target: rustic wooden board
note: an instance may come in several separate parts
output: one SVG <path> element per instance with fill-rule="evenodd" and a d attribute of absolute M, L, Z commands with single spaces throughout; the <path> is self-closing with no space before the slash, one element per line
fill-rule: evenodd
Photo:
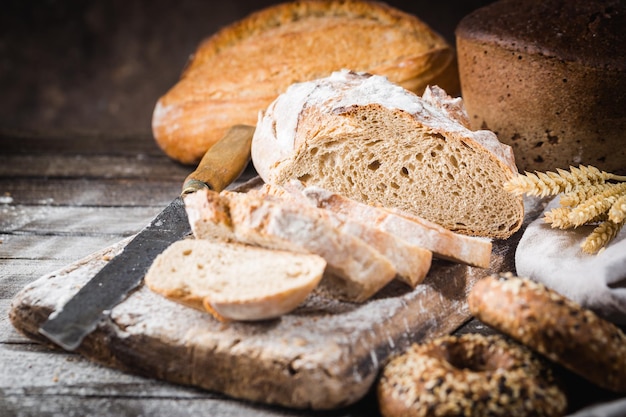
<path fill-rule="evenodd" d="M 412 291 L 401 283 L 392 283 L 371 300 L 361 305 L 340 302 L 320 294 L 312 294 L 296 311 L 279 319 L 258 323 L 219 323 L 210 316 L 167 300 L 143 286 L 117 307 L 83 343 L 79 350 L 82 355 L 105 365 L 177 383 L 196 386 L 242 399 L 297 408 L 330 409 L 354 403 L 368 392 L 386 358 L 405 349 L 410 343 L 452 332 L 470 317 L 465 296 L 477 280 L 492 272 L 511 269 L 514 239 L 504 242 L 496 242 L 489 271 L 436 260 L 425 283 Z M 43 277 L 24 288 L 14 299 L 10 314 L 14 326 L 31 338 L 46 342 L 38 334 L 38 328 L 52 312 L 56 311 L 112 257 L 124 247 L 126 240 Z"/>

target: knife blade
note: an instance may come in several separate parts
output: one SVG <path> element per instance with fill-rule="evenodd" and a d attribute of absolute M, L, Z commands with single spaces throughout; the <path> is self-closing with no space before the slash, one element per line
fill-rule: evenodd
<path fill-rule="evenodd" d="M 190 227 L 184 207 L 183 196 L 204 187 L 219 192 L 239 177 L 250 160 L 250 146 L 254 128 L 246 125 L 232 126 L 225 136 L 208 150 L 195 170 L 185 179 L 181 195 L 173 200 L 168 206 L 127 244 L 121 253 L 111 260 L 95 275 L 60 309 L 52 313 L 38 331 L 51 341 L 66 350 L 73 351 L 79 347 L 86 336 L 96 329 L 100 321 L 106 317 L 112 308 L 124 300 L 128 294 L 140 285 L 147 270 L 156 256 L 174 242 L 183 238 L 191 233 Z"/>

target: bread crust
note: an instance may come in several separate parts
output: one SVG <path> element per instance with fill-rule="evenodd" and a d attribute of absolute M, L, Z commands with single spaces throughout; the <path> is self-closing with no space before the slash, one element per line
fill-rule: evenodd
<path fill-rule="evenodd" d="M 424 280 L 430 268 L 432 259 L 432 252 L 408 241 L 396 235 L 385 231 L 368 222 L 361 221 L 356 213 L 340 213 L 335 211 L 323 209 L 326 215 L 340 232 L 355 236 L 367 243 L 387 258 L 393 265 L 397 272 L 397 279 L 414 288 Z M 281 187 L 266 184 L 258 191 L 266 195 L 317 207 L 317 201 L 312 201 L 304 194 L 304 188 L 301 183 L 293 182 Z"/>
<path fill-rule="evenodd" d="M 161 148 L 171 157 L 184 163 L 196 163 L 201 157 L 233 124 L 255 124 L 258 112 L 264 108 L 291 84 L 321 77 L 343 68 L 382 74 L 412 90 L 421 93 L 427 84 L 438 84 L 451 91 L 459 91 L 458 74 L 454 51 L 443 38 L 414 16 L 378 2 L 347 0 L 295 1 L 268 7 L 224 28 L 203 42 L 192 56 L 178 83 L 159 99 L 154 110 L 152 124 L 154 137 Z"/>
<path fill-rule="evenodd" d="M 435 257 L 483 268 L 487 268 L 490 264 L 492 245 L 489 241 L 457 234 L 431 222 L 394 210 L 371 206 L 346 198 L 338 194 L 316 187 L 307 187 L 302 190 L 302 194 L 318 207 L 349 217 L 357 221 L 374 227 L 413 244 L 432 251 Z"/>

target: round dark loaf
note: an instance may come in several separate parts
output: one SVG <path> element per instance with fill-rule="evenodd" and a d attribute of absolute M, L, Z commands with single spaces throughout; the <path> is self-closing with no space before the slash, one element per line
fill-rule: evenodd
<path fill-rule="evenodd" d="M 557 167 L 566 168 L 570 165 L 592 164 L 610 172 L 624 173 L 626 169 L 626 148 L 623 143 L 626 126 L 626 3 L 618 0 L 502 0 L 479 9 L 465 17 L 456 28 L 456 36 L 462 92 L 472 128 L 486 128 L 495 132 L 501 141 L 513 147 L 520 170 L 551 170 Z"/>

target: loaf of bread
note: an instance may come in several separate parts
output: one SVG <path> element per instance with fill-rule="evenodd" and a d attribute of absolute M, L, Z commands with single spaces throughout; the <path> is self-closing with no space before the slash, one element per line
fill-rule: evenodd
<path fill-rule="evenodd" d="M 315 185 L 367 204 L 396 208 L 438 224 L 447 229 L 463 234 L 487 237 L 506 238 L 520 228 L 524 215 L 522 198 L 504 191 L 503 184 L 518 172 L 510 146 L 501 144 L 491 131 L 469 131 L 461 99 L 453 99 L 438 88 L 427 89 L 422 98 L 380 76 L 342 70 L 322 79 L 295 84 L 282 94 L 260 115 L 252 143 L 252 160 L 257 171 L 265 182 L 281 186 L 294 178 L 307 185 Z"/>
<path fill-rule="evenodd" d="M 391 262 L 395 269 L 399 280 L 414 288 L 424 280 L 430 268 L 432 259 L 432 252 L 405 239 L 381 229 L 370 223 L 361 221 L 358 216 L 351 213 L 343 213 L 325 209 L 325 215 L 340 232 L 352 235 L 364 241 L 382 254 Z M 284 199 L 296 201 L 315 206 L 303 192 L 299 184 L 289 184 L 285 188 L 265 183 L 259 191 L 262 195 L 277 196 Z M 293 204 L 286 201 L 285 204 Z"/>
<path fill-rule="evenodd" d="M 198 239 L 212 239 L 219 238 L 274 249 L 316 254 L 326 259 L 327 265 L 323 283 L 326 289 L 334 296 L 341 299 L 356 302 L 365 301 L 387 284 L 396 276 L 396 270 L 386 257 L 362 240 L 352 235 L 341 232 L 323 212 L 312 207 L 298 204 L 286 204 L 252 193 L 240 193 L 225 191 L 219 194 L 211 191 L 202 190 L 185 197 L 185 206 L 194 236 Z"/>
<path fill-rule="evenodd" d="M 318 255 L 272 250 L 239 244 L 195 239 L 185 239 L 174 243 L 156 258 L 145 276 L 145 283 L 152 290 L 170 299 L 200 310 L 209 312 L 220 320 L 236 320 L 249 321 L 271 319 L 287 313 L 296 308 L 318 284 L 322 277 L 327 263 Z"/>
<path fill-rule="evenodd" d="M 159 100 L 153 113 L 152 128 L 157 143 L 169 156 L 184 163 L 196 163 L 207 150 L 234 124 L 254 125 L 259 111 L 263 109 L 291 84 L 327 76 L 333 71 L 345 68 L 381 74 L 411 90 L 421 94 L 426 85 L 437 84 L 452 91 L 459 90 L 457 66 L 453 50 L 447 42 L 416 17 L 379 2 L 348 0 L 305 1 L 289 2 L 264 9 L 226 27 L 203 42 L 191 58 L 179 82 Z"/>
<path fill-rule="evenodd" d="M 544 171 L 590 164 L 609 172 L 626 174 L 626 148 L 623 141 L 626 128 L 626 2 L 617 0 L 500 0 L 477 10 L 463 18 L 456 30 L 456 37 L 462 93 L 473 129 L 486 128 L 495 132 L 501 141 L 513 146 L 519 169 Z"/>
<path fill-rule="evenodd" d="M 371 206 L 345 197 L 339 194 L 314 186 L 304 188 L 298 183 L 292 181 L 285 185 L 285 189 L 292 193 L 304 196 L 311 204 L 337 214 L 345 216 L 372 227 L 415 245 L 432 251 L 434 256 L 438 258 L 483 268 L 489 267 L 491 257 L 492 243 L 487 239 L 466 236 L 454 233 L 436 224 L 401 211 Z"/>

